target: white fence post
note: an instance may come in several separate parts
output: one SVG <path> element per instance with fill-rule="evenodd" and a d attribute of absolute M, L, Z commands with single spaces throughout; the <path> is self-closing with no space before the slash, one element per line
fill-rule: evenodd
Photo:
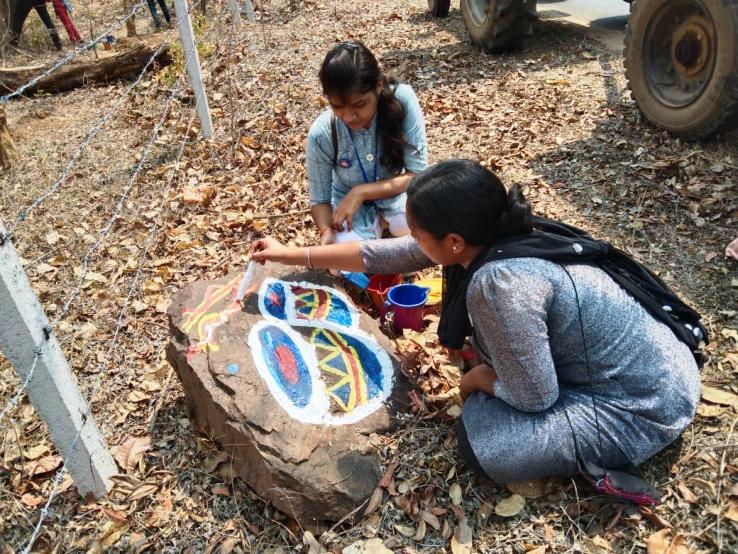
<path fill-rule="evenodd" d="M 196 100 L 196 107 L 202 130 L 203 138 L 210 138 L 212 134 L 212 124 L 207 97 L 205 93 L 201 74 L 200 63 L 188 7 L 186 0 L 174 0 L 176 14 L 178 21 L 179 33 L 184 52 L 186 67 Z"/>
<path fill-rule="evenodd" d="M 98 498 L 106 495 L 112 484 L 110 477 L 118 473 L 115 463 L 96 424 L 88 414 L 87 406 L 78 388 L 76 380 L 54 335 L 44 311 L 32 289 L 11 241 L 6 235 L 5 227 L 0 221 L 0 348 L 19 374 L 22 384 L 27 383 L 26 391 L 34 407 L 46 423 L 52 439 L 80 493 L 84 496 L 91 492 Z"/>
<path fill-rule="evenodd" d="M 248 21 L 251 23 L 255 23 L 255 17 L 254 8 L 252 4 L 251 0 L 244 0 L 244 7 Z"/>
<path fill-rule="evenodd" d="M 232 12 L 232 23 L 233 27 L 237 29 L 240 28 L 241 22 L 240 12 L 240 8 L 237 0 L 228 0 L 228 2 Z"/>

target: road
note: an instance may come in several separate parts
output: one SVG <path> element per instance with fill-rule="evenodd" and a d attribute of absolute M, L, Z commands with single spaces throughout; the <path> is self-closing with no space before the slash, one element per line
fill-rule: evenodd
<path fill-rule="evenodd" d="M 617 50 L 622 49 L 624 30 L 630 5 L 622 0 L 538 0 L 537 7 L 539 15 L 545 19 L 560 19 L 587 28 L 588 34 L 604 42 L 607 46 Z"/>

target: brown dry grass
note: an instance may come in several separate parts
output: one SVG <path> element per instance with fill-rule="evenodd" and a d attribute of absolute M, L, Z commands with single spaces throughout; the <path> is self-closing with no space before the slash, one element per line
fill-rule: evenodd
<path fill-rule="evenodd" d="M 105 281 L 91 281 L 56 330 L 86 397 L 102 376 L 105 384 L 93 401 L 93 415 L 110 445 L 120 445 L 127 436 L 152 436 L 152 448 L 105 502 L 83 505 L 67 478 L 36 543 L 37 551 L 135 550 L 147 544 L 151 551 L 264 551 L 275 548 L 306 551 L 299 527 L 269 507 L 232 475 L 229 462 L 221 463 L 211 441 L 198 435 L 186 418 L 181 387 L 162 358 L 167 339 L 166 303 L 186 281 L 221 276 L 242 264 L 251 238 L 266 232 L 300 245 L 313 241 L 308 216 L 260 217 L 307 209 L 302 150 L 307 127 L 322 107 L 316 73 L 322 55 L 337 39 L 362 38 L 393 72 L 416 88 L 425 112 L 432 160 L 456 156 L 477 158 L 499 171 L 506 183 L 521 182 L 541 212 L 568 220 L 631 250 L 655 269 L 704 314 L 714 339 L 703 380 L 735 393 L 736 355 L 736 266 L 721 256 L 738 223 L 738 150 L 734 136 L 710 143 L 684 144 L 646 125 L 627 96 L 620 56 L 556 24 L 544 23 L 522 51 L 496 57 L 483 56 L 468 44 L 458 10 L 445 20 L 430 20 L 421 1 L 390 0 L 358 7 L 350 3 L 267 2 L 263 23 L 232 36 L 222 26 L 211 40 L 223 53 L 206 78 L 216 127 L 215 138 L 190 144 L 163 213 L 158 208 L 191 108 L 191 97 L 180 95 L 112 232 L 90 265 Z M 392 549 L 425 552 L 449 551 L 449 537 L 429 524 L 419 541 L 404 537 L 401 531 L 418 529 L 412 506 L 436 504 L 452 530 L 460 516 L 448 493 L 458 483 L 477 552 L 641 551 L 667 521 L 670 536 L 693 551 L 738 550 L 738 530 L 726 514 L 737 481 L 735 409 L 706 404 L 681 441 L 641 468 L 666 496 L 653 516 L 598 496 L 576 479 L 528 502 L 522 513 L 509 519 L 489 514 L 490 507 L 510 493 L 473 478 L 454 453 L 449 420 L 421 411 L 409 416 L 396 435 L 382 439 L 381 453 L 385 463 L 402 460 L 393 475 L 398 494 L 384 499 L 373 520 L 346 521 L 317 538 L 332 551 L 376 532 Z M 19 228 L 14 240 L 42 303 L 53 318 L 76 281 L 75 270 L 112 210 L 163 107 L 170 86 L 152 73 L 77 163 L 72 178 Z M 7 110 L 23 163 L 0 180 L 0 216 L 6 224 L 55 179 L 82 138 L 123 90 L 123 84 L 15 102 Z M 53 472 L 29 478 L 29 463 L 55 454 L 44 426 L 26 402 L 0 424 L 0 542 L 8 552 L 23 547 L 40 512 L 30 505 L 47 498 Z M 116 318 L 131 285 L 143 245 L 154 222 L 162 223 L 115 349 L 110 348 Z M 420 396 L 427 399 L 449 387 L 448 375 L 423 369 L 423 351 L 408 371 L 417 371 Z M 0 406 L 19 386 L 13 369 L 1 362 Z"/>

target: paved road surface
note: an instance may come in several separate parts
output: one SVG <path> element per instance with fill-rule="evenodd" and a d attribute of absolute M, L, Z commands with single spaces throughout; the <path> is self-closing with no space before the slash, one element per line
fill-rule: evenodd
<path fill-rule="evenodd" d="M 629 4 L 622 0 L 538 0 L 537 9 L 541 17 L 561 19 L 587 28 L 590 35 L 603 41 L 607 46 L 617 50 L 622 49 L 624 30 L 629 10 Z"/>

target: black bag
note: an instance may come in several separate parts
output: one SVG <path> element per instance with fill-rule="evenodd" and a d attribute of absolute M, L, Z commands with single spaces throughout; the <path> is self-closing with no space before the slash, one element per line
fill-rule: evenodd
<path fill-rule="evenodd" d="M 604 271 L 643 306 L 653 317 L 667 325 L 677 337 L 691 349 L 699 368 L 704 365 L 704 357 L 700 345 L 709 343 L 707 331 L 700 321 L 701 316 L 680 299 L 672 289 L 650 270 L 623 251 L 604 241 L 595 240 L 584 231 L 573 226 L 538 216 L 533 216 L 533 230 L 530 234 L 508 236 L 495 241 L 493 245 L 478 256 L 466 270 L 460 266 L 452 266 L 445 269 L 443 308 L 439 331 L 442 343 L 450 348 L 459 348 L 463 341 L 472 331 L 463 325 L 468 319 L 465 303 L 466 287 L 474 272 L 487 262 L 508 258 L 535 257 L 562 264 L 571 263 L 593 263 Z M 444 321 L 444 310 L 447 316 Z"/>

